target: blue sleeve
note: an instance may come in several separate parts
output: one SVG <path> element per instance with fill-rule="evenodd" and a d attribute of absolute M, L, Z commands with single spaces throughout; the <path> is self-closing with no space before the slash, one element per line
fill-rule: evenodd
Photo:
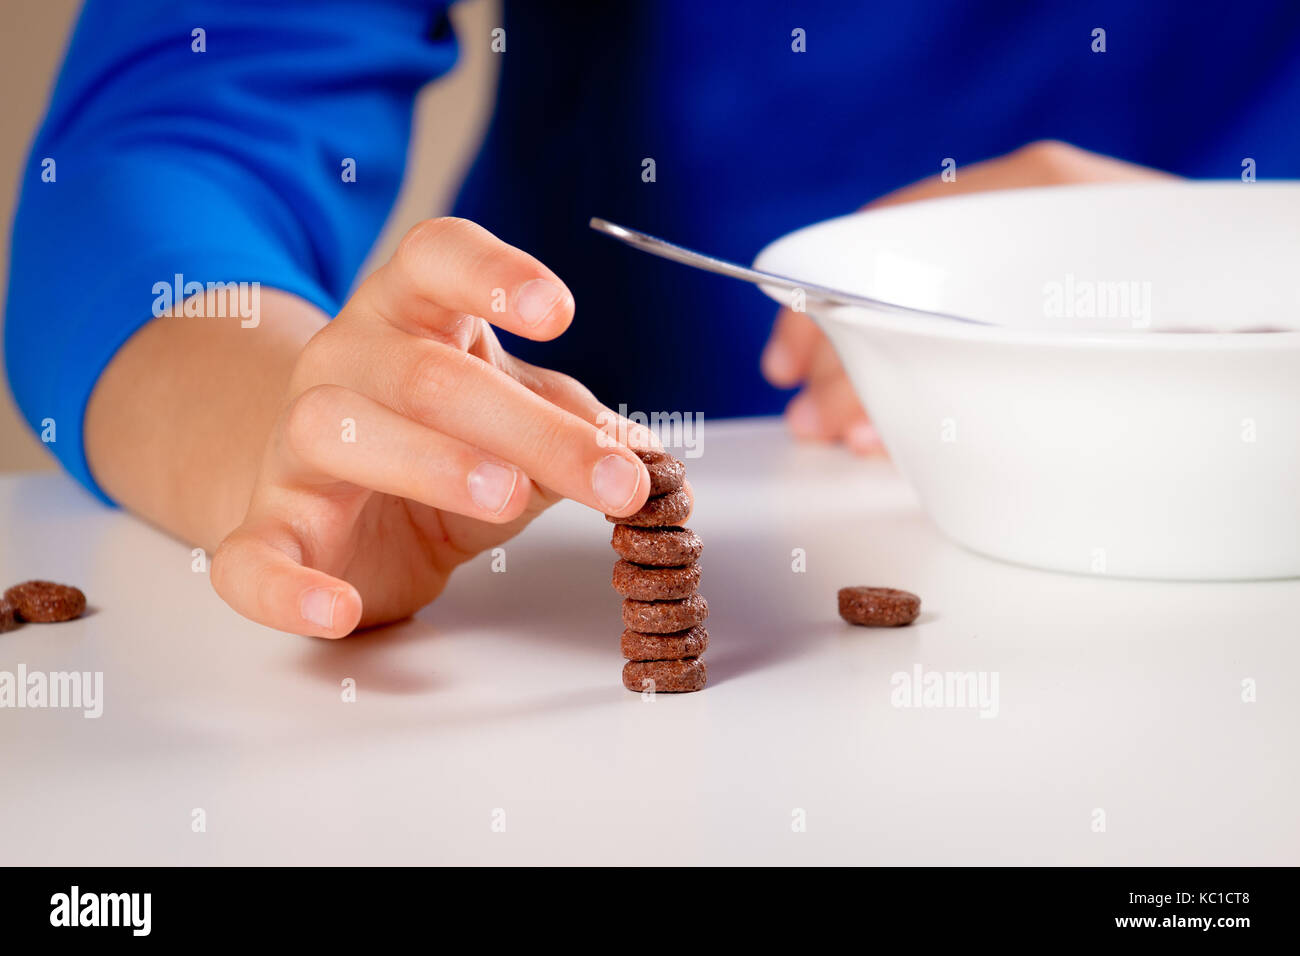
<path fill-rule="evenodd" d="M 82 432 L 84 412 L 95 382 L 118 348 L 152 317 L 158 282 L 256 282 L 297 294 L 332 314 L 337 310 L 396 197 L 405 163 L 414 98 L 422 85 L 451 68 L 457 55 L 444 4 L 414 0 L 132 0 L 88 0 L 78 21 L 46 116 L 26 165 L 13 231 L 4 349 L 8 376 L 18 406 L 33 429 L 52 418 L 56 440 L 49 446 L 70 474 L 107 502 L 86 465 Z M 344 182 L 343 162 L 355 159 L 355 182 Z"/>

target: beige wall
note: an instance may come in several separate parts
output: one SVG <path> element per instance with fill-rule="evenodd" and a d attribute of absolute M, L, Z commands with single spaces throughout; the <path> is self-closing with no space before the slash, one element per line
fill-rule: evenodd
<path fill-rule="evenodd" d="M 396 207 L 371 256 L 371 264 L 386 259 L 403 232 L 420 219 L 443 212 L 450 206 L 457 185 L 480 140 L 488 115 L 497 65 L 489 47 L 489 30 L 499 22 L 499 0 L 462 0 L 452 14 L 462 46 L 462 60 L 450 77 L 427 88 L 420 97 L 407 177 Z M 0 220 L 5 224 L 0 240 L 0 290 L 7 286 L 10 229 L 19 187 L 18 180 L 30 141 L 42 114 L 74 19 L 80 6 L 79 0 L 4 0 L 5 29 L 0 33 L 0 90 L 4 90 L 4 108 L 0 115 Z M 53 467 L 52 459 L 19 418 L 6 387 L 0 399 L 0 472 Z"/>

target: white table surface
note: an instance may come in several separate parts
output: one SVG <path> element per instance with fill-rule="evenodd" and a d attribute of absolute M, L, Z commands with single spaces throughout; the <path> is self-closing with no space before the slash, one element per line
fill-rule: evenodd
<path fill-rule="evenodd" d="M 105 713 L 97 721 L 72 710 L 0 709 L 0 862 L 13 864 L 464 863 L 1294 864 L 1299 862 L 1300 582 L 1173 584 L 1076 577 L 1009 566 L 967 552 L 940 537 L 890 463 L 792 443 L 770 422 L 705 423 L 703 456 L 688 461 L 704 548 L 702 591 L 711 603 L 708 689 L 646 701 L 620 686 L 619 601 L 608 584 L 613 558 L 605 519 L 566 501 L 507 546 L 507 573 L 492 573 L 487 554 L 457 571 L 445 595 L 409 622 L 336 643 L 279 634 L 238 618 L 191 568 L 190 547 L 96 503 L 61 475 L 0 478 L 0 582 L 41 576 L 81 585 L 94 609 L 82 620 L 0 634 L 0 670 L 102 671 Z M 983 670 L 999 679 L 998 716 L 983 719 L 975 709 L 893 707 L 892 674 Z M 836 588 L 847 584 L 899 585 L 923 596 L 922 619 L 900 630 L 851 629 L 836 617 Z M 807 572 L 792 572 L 792 548 L 806 549 Z M 356 680 L 357 702 L 343 703 L 341 681 Z M 1242 679 L 1256 681 L 1257 702 L 1242 702 Z M 207 832 L 192 832 L 193 809 L 205 811 Z"/>

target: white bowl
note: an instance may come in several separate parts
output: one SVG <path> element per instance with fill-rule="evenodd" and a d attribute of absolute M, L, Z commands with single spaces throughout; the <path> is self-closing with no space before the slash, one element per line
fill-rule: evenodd
<path fill-rule="evenodd" d="M 1157 184 L 1034 188 L 928 201 L 847 216 L 799 230 L 768 246 L 755 261 L 758 268 L 902 304 L 902 310 L 806 305 L 835 347 L 888 450 L 943 533 L 973 550 L 1017 563 L 1072 572 L 1169 579 L 1244 579 L 1300 576 L 1300 183 L 1172 182 Z M 993 327 L 955 322 L 935 312 L 995 322 Z M 789 304 L 789 293 L 768 288 L 769 295 Z M 1239 329 L 1285 329 L 1254 335 Z"/>

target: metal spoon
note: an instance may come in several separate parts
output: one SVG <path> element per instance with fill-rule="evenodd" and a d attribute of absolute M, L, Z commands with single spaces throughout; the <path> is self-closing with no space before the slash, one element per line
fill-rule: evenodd
<path fill-rule="evenodd" d="M 971 324 L 982 325 L 992 324 L 971 318 L 909 307 L 765 272 L 697 252 L 650 235 L 594 217 L 588 222 L 593 229 L 613 237 L 633 247 L 660 257 L 706 271 L 757 284 L 802 291 L 808 298 L 832 304 L 864 307 L 872 309 L 940 317 Z"/>

